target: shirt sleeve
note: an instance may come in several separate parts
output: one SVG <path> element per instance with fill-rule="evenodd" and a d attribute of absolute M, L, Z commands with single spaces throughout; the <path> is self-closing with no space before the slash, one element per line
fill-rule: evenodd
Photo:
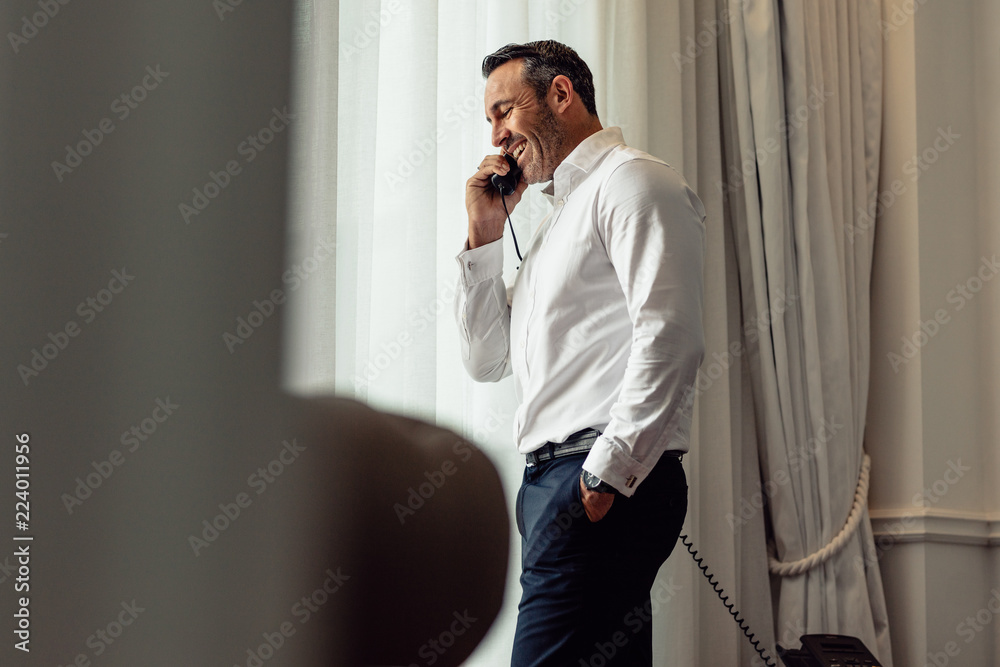
<path fill-rule="evenodd" d="M 510 308 L 506 288 L 502 277 L 503 263 L 502 239 L 470 250 L 466 241 L 464 250 L 456 257 L 460 267 L 460 278 L 454 306 L 461 342 L 463 364 L 471 377 L 478 382 L 495 382 L 511 374 L 510 353 Z"/>
<path fill-rule="evenodd" d="M 633 330 L 632 340 L 622 390 L 612 407 L 610 423 L 593 447 L 582 467 L 630 497 L 666 449 L 687 450 L 696 375 L 705 353 L 702 322 L 704 230 L 704 205 L 673 168 L 653 160 L 635 159 L 620 165 L 606 182 L 599 200 L 596 224 L 623 291 Z"/>

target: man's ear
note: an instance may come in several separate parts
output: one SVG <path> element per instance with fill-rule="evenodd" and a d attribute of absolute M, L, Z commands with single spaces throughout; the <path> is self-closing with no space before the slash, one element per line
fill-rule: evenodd
<path fill-rule="evenodd" d="M 558 113 L 564 112 L 572 103 L 575 98 L 575 92 L 571 81 L 566 75 L 557 75 L 550 84 L 549 95 L 549 102 L 554 111 Z"/>

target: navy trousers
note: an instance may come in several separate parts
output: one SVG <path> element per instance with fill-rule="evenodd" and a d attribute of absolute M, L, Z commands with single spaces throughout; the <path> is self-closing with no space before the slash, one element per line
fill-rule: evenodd
<path fill-rule="evenodd" d="M 618 495 L 604 519 L 591 523 L 583 509 L 579 481 L 586 453 L 556 459 L 526 468 L 516 504 L 516 522 L 522 538 L 522 587 L 511 667 L 643 667 L 652 663 L 652 628 L 650 591 L 657 573 L 677 542 L 687 509 L 687 483 L 679 458 L 664 455 L 630 499 Z"/>

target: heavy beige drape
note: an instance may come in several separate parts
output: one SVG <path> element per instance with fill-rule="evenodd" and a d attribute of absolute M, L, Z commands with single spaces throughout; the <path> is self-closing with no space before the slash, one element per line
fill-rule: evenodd
<path fill-rule="evenodd" d="M 727 153 L 741 158 L 738 170 L 727 173 L 727 190 L 738 249 L 744 318 L 755 334 L 745 337 L 752 379 L 763 486 L 773 537 L 773 558 L 791 564 L 813 556 L 798 574 L 775 574 L 778 640 L 787 646 L 801 633 L 825 632 L 858 636 L 887 664 L 891 664 L 887 620 L 880 575 L 870 554 L 874 544 L 862 493 L 854 510 L 859 519 L 845 528 L 859 482 L 865 488 L 863 439 L 869 370 L 869 295 L 882 116 L 882 66 L 881 5 L 874 0 L 836 3 L 791 0 L 742 3 L 732 29 L 733 80 L 726 105 L 735 119 L 727 136 Z"/>

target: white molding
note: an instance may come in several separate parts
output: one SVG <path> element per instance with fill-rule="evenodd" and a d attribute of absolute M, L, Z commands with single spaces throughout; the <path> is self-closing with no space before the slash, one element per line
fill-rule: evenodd
<path fill-rule="evenodd" d="M 921 509 L 891 509 L 869 510 L 872 529 L 876 542 L 881 537 L 891 538 L 894 543 L 937 543 L 995 547 L 1000 546 L 1000 513 L 987 513 L 919 508 Z"/>

